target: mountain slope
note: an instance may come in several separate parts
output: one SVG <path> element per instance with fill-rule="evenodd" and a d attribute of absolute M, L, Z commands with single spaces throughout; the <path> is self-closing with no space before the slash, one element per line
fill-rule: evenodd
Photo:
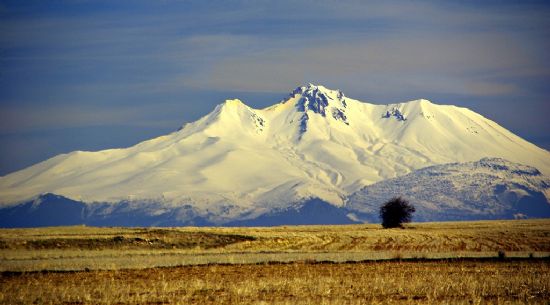
<path fill-rule="evenodd" d="M 426 100 L 387 105 L 374 105 L 348 98 L 341 92 L 310 84 L 296 88 L 284 101 L 264 109 L 253 109 L 238 100 L 228 100 L 199 120 L 185 125 L 176 132 L 140 143 L 128 148 L 89 152 L 79 151 L 61 155 L 0 178 L 0 204 L 7 206 L 31 200 L 41 194 L 52 193 L 89 204 L 126 202 L 133 203 L 158 203 L 165 208 L 176 208 L 185 205 L 193 205 L 194 213 L 202 215 L 219 215 L 211 220 L 219 223 L 244 216 L 253 217 L 307 198 L 317 197 L 336 206 L 343 206 L 346 196 L 372 183 L 403 175 L 420 168 L 443 163 L 472 161 L 487 157 L 498 157 L 533 166 L 545 174 L 550 174 L 550 153 L 522 139 L 490 120 L 465 108 L 434 104 Z"/>
<path fill-rule="evenodd" d="M 409 200 L 418 209 L 414 220 L 452 220 L 505 218 L 506 219 L 522 217 L 550 217 L 550 178 L 541 174 L 537 169 L 529 166 L 522 165 L 497 158 L 485 158 L 479 161 L 463 163 L 456 163 L 432 166 L 418 170 L 403 176 L 382 181 L 366 187 L 350 196 L 346 205 L 348 209 L 364 215 L 371 221 L 377 220 L 377 212 L 380 206 L 391 197 L 400 195 Z"/>
<path fill-rule="evenodd" d="M 261 208 L 240 213 L 235 213 L 236 206 L 227 205 L 205 211 L 194 205 L 184 205 L 167 207 L 165 203 L 151 201 L 86 204 L 56 195 L 46 194 L 25 203 L 0 209 L 0 227 L 27 227 L 84 224 L 94 226 L 211 226 L 215 225 L 234 226 L 261 226 L 311 224 L 348 224 L 362 222 L 378 222 L 378 210 L 381 204 L 393 196 L 402 195 L 416 206 L 415 221 L 499 219 L 550 217 L 550 178 L 541 174 L 537 169 L 496 158 L 485 158 L 479 161 L 463 163 L 455 163 L 433 166 L 418 170 L 403 176 L 379 182 L 364 188 L 350 196 L 343 207 L 338 207 L 315 198 L 302 200 L 277 208 Z"/>

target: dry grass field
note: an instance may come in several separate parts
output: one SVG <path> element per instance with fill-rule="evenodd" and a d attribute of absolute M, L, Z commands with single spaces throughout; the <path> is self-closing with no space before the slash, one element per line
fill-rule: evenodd
<path fill-rule="evenodd" d="M 546 304 L 550 298 L 550 261 L 532 260 L 534 261 L 480 262 L 457 261 L 453 262 L 374 262 L 331 264 L 324 263 L 320 264 L 304 263 L 244 265 L 208 265 L 130 270 L 50 273 L 3 274 L 0 279 L 1 302 L 5 304 L 415 304 Z"/>
<path fill-rule="evenodd" d="M 0 230 L 0 304 L 245 304 L 407 304 L 411 303 L 446 304 L 548 304 L 550 291 L 550 220 L 509 221 L 426 223 L 410 223 L 406 229 L 381 229 L 379 225 L 324 226 L 299 226 L 264 228 L 118 228 L 68 227 Z"/>
<path fill-rule="evenodd" d="M 312 226 L 298 226 L 263 228 L 100 228 L 80 226 L 27 229 L 0 229 L 0 271 L 73 270 L 104 270 L 223 263 L 238 263 L 287 262 L 308 260 L 341 262 L 399 258 L 445 258 L 468 257 L 496 257 L 499 251 L 504 251 L 508 257 L 545 257 L 550 255 L 550 220 L 521 220 L 509 221 L 419 223 L 409 224 L 406 229 L 382 229 L 380 225 Z"/>

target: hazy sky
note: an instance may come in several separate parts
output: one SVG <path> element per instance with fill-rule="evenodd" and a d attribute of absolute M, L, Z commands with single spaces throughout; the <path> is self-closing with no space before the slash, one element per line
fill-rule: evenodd
<path fill-rule="evenodd" d="M 342 90 L 351 98 L 381 104 L 426 98 L 440 104 L 453 104 L 469 107 L 540 146 L 550 149 L 550 3 L 543 1 L 312 1 L 173 1 L 167 0 L 149 1 L 27 0 L 0 1 L 0 176 L 59 154 L 75 150 L 95 150 L 132 145 L 142 140 L 173 131 L 183 124 L 206 114 L 226 98 L 239 98 L 250 106 L 259 108 L 278 102 L 298 85 L 311 82 Z"/>

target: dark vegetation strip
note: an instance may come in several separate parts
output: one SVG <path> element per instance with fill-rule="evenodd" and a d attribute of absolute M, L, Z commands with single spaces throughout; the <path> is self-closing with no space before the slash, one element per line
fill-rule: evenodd
<path fill-rule="evenodd" d="M 246 264 L 247 263 L 211 263 L 192 265 L 161 266 L 149 268 L 138 269 L 130 268 L 126 269 L 124 268 L 113 270 L 104 269 L 92 270 L 87 268 L 84 270 L 53 270 L 23 271 L 6 271 L 0 272 L 0 277 L 12 277 L 24 275 L 39 274 L 72 274 L 84 272 L 100 272 L 121 271 L 165 269 L 190 268 L 206 268 L 214 266 L 229 266 L 240 267 L 238 266 L 287 265 L 299 264 L 306 265 L 355 265 L 357 264 L 372 265 L 383 263 L 447 263 L 451 264 L 460 263 L 500 263 L 523 262 L 530 262 L 534 263 L 543 262 L 550 262 L 550 256 L 545 257 L 507 257 L 503 258 L 495 257 L 473 257 L 451 258 L 402 258 L 376 259 L 338 262 L 326 260 L 319 261 L 317 260 L 303 260 L 283 262 L 284 261 L 270 261 Z"/>
<path fill-rule="evenodd" d="M 221 247 L 240 242 L 257 240 L 251 236 L 231 234 L 222 234 L 195 232 L 174 232 L 168 231 L 156 230 L 142 234 L 138 237 L 118 235 L 108 238 L 53 238 L 33 240 L 13 240 L 9 242 L 0 239 L 0 249 L 27 249 L 31 250 L 44 249 L 85 249 L 90 250 L 95 249 L 132 248 L 137 247 L 141 248 L 166 249 L 188 249 L 198 247 L 206 249 Z"/>

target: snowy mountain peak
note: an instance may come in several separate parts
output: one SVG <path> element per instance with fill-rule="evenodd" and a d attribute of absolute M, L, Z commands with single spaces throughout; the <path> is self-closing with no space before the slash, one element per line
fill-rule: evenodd
<path fill-rule="evenodd" d="M 413 100 L 406 103 L 409 104 L 422 107 L 423 106 L 435 105 L 429 100 L 425 99 L 416 99 L 418 100 Z"/>
<path fill-rule="evenodd" d="M 308 83 L 307 85 L 303 85 L 298 87 L 292 91 L 291 96 L 297 95 L 300 94 L 310 93 L 314 91 L 320 91 L 326 93 L 330 93 L 334 91 L 325 87 L 325 86 Z"/>
<path fill-rule="evenodd" d="M 244 106 L 248 107 L 242 101 L 238 99 L 228 99 L 224 101 L 223 105 L 226 107 L 237 107 Z"/>
<path fill-rule="evenodd" d="M 241 109 L 250 109 L 250 107 L 243 103 L 241 100 L 237 99 L 227 99 L 222 103 L 216 106 L 215 111 L 213 112 L 232 111 L 238 111 Z"/>
<path fill-rule="evenodd" d="M 332 90 L 320 85 L 315 85 L 310 83 L 306 86 L 297 87 L 291 94 L 288 100 L 294 100 L 296 109 L 301 112 L 306 112 L 310 111 L 326 117 L 329 106 L 336 108 L 345 108 L 347 107 L 344 94 L 338 90 Z"/>
<path fill-rule="evenodd" d="M 347 100 L 343 93 L 339 90 L 332 90 L 320 85 L 310 84 L 306 86 L 301 86 L 292 91 L 288 98 L 282 104 L 292 106 L 294 114 L 290 122 L 297 122 L 298 126 L 298 140 L 301 140 L 305 132 L 309 130 L 312 123 L 323 129 L 329 128 L 331 121 L 336 121 L 340 124 L 350 125 L 346 112 L 348 107 Z"/>
<path fill-rule="evenodd" d="M 408 117 L 421 116 L 425 118 L 433 118 L 433 110 L 438 111 L 435 109 L 444 105 L 437 105 L 426 99 L 418 99 L 403 103 L 393 104 L 387 105 L 386 109 L 382 115 L 382 118 L 390 119 L 391 118 L 395 119 L 398 121 L 406 121 Z"/>

